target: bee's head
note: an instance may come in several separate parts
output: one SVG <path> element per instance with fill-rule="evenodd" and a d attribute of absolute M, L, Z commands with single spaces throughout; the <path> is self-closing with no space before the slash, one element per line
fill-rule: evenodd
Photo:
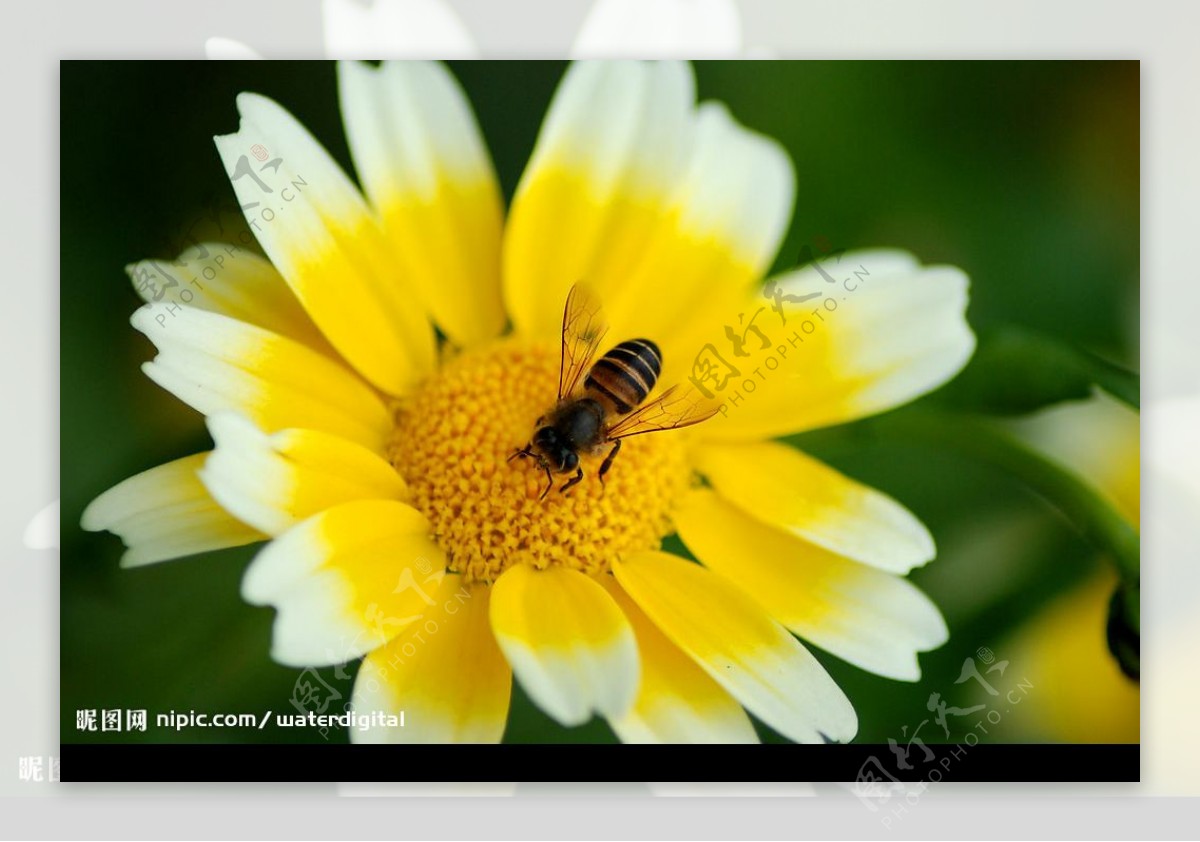
<path fill-rule="evenodd" d="M 578 465 L 578 455 L 563 435 L 554 426 L 546 425 L 538 428 L 535 433 L 531 442 L 532 448 L 545 458 L 549 465 L 558 472 L 566 472 L 573 471 Z"/>

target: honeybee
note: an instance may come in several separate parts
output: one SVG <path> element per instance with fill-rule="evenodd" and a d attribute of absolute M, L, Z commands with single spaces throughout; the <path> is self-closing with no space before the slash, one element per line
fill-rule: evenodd
<path fill-rule="evenodd" d="M 657 344 L 645 338 L 621 341 L 592 365 L 592 361 L 606 333 L 597 301 L 577 284 L 568 293 L 563 315 L 558 395 L 555 407 L 538 419 L 531 440 L 508 458 L 532 458 L 546 474 L 547 485 L 540 499 L 544 499 L 554 484 L 553 474 L 576 473 L 558 489 L 563 494 L 585 478 L 579 459 L 582 454 L 596 454 L 611 446 L 597 473 L 601 484 L 613 463 L 625 438 L 635 435 L 690 426 L 709 419 L 718 411 L 716 406 L 706 406 L 679 391 L 678 383 L 649 403 L 641 405 L 654 388 L 662 371 L 662 354 Z"/>

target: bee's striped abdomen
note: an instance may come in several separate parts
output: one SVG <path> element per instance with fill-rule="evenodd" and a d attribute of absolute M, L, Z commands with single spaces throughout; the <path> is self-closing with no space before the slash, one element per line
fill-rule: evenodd
<path fill-rule="evenodd" d="M 585 388 L 599 399 L 610 405 L 612 411 L 618 414 L 625 414 L 641 403 L 652 390 L 661 372 L 661 352 L 655 343 L 646 339 L 636 339 L 623 342 L 613 348 L 593 365 L 585 381 Z"/>

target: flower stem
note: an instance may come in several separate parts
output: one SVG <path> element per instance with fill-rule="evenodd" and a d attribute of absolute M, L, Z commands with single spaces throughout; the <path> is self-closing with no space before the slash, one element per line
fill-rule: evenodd
<path fill-rule="evenodd" d="M 1120 366 L 1084 351 L 1079 351 L 1079 357 L 1083 366 L 1096 386 L 1136 410 L 1140 410 L 1140 379 L 1138 375 Z"/>
<path fill-rule="evenodd" d="M 873 435 L 923 441 L 939 447 L 950 446 L 970 457 L 997 467 L 1021 481 L 1062 514 L 1085 538 L 1112 560 L 1123 582 L 1131 586 L 1138 586 L 1140 574 L 1140 541 L 1138 531 L 1090 486 L 1073 473 L 1029 449 L 994 423 L 977 416 L 918 411 L 904 411 L 864 423 Z"/>

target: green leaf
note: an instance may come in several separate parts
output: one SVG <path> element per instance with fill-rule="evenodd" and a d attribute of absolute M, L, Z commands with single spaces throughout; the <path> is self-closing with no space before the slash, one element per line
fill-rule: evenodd
<path fill-rule="evenodd" d="M 1087 399 L 1097 386 L 1137 410 L 1140 406 L 1140 379 L 1138 375 L 1079 348 L 1039 334 L 1016 328 L 1006 328 L 980 335 L 979 345 L 971 362 L 957 378 L 942 391 L 940 399 L 956 408 L 999 415 L 1025 414 L 1064 401 Z"/>

